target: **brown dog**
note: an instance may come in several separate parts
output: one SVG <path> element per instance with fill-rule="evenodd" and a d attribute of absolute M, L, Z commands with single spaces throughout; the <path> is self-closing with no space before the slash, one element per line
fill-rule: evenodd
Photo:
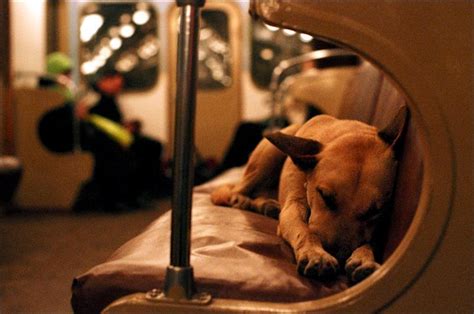
<path fill-rule="evenodd" d="M 279 132 L 267 135 L 259 144 L 251 155 L 241 182 L 235 185 L 227 185 L 219 188 L 211 193 L 211 200 L 215 205 L 230 206 L 254 211 L 270 216 L 279 217 L 279 234 L 293 247 L 299 273 L 309 277 L 323 278 L 337 274 L 340 263 L 345 265 L 345 271 L 352 281 L 357 282 L 365 278 L 378 268 L 379 264 L 375 261 L 371 243 L 375 227 L 391 196 L 396 170 L 393 147 L 402 132 L 406 119 L 407 109 L 403 107 L 389 126 L 381 131 L 361 122 L 349 120 L 339 120 L 327 115 L 316 116 L 301 126 L 293 125 Z M 278 202 L 272 197 L 269 191 L 278 189 Z"/>

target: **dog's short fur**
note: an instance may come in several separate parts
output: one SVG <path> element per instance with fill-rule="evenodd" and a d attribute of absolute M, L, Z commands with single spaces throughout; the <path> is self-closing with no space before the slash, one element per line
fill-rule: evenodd
<path fill-rule="evenodd" d="M 309 277 L 323 278 L 334 275 L 338 272 L 339 266 L 345 266 L 345 271 L 352 281 L 357 282 L 365 278 L 380 266 L 375 260 L 371 243 L 375 227 L 391 196 L 396 170 L 396 164 L 393 148 L 404 127 L 407 112 L 404 106 L 392 122 L 382 131 L 361 122 L 349 120 L 339 120 L 327 115 L 316 116 L 301 126 L 293 125 L 279 132 L 269 134 L 256 148 L 250 157 L 243 178 L 238 184 L 223 186 L 212 192 L 211 197 L 213 204 L 252 210 L 270 216 L 279 217 L 279 233 L 293 248 L 299 273 Z M 278 189 L 278 203 L 269 191 Z"/>

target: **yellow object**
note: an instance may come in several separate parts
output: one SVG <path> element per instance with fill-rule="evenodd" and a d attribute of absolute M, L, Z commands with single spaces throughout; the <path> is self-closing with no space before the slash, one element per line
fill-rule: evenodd
<path fill-rule="evenodd" d="M 92 114 L 88 116 L 87 120 L 99 129 L 105 133 L 111 138 L 123 146 L 123 147 L 128 148 L 133 142 L 133 135 L 126 129 L 119 124 L 111 120 L 96 114 Z"/>

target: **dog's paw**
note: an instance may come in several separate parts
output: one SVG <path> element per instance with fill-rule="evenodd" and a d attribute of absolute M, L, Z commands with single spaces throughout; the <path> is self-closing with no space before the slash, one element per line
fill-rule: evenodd
<path fill-rule="evenodd" d="M 266 216 L 276 219 L 278 219 L 280 211 L 280 205 L 278 201 L 271 199 L 257 199 L 253 201 L 253 206 L 255 209 L 255 211 Z"/>
<path fill-rule="evenodd" d="M 233 185 L 223 185 L 212 191 L 210 195 L 211 201 L 214 205 L 223 206 L 230 206 L 229 202 L 231 197 L 233 193 L 232 191 Z"/>
<path fill-rule="evenodd" d="M 248 197 L 240 194 L 234 194 L 230 197 L 230 201 L 229 202 L 231 207 L 246 210 L 251 210 L 251 204 L 252 200 Z"/>
<path fill-rule="evenodd" d="M 369 276 L 379 268 L 380 264 L 372 260 L 366 260 L 362 258 L 358 258 L 353 256 L 346 261 L 345 270 L 348 277 L 353 283 L 357 283 L 363 280 Z"/>
<path fill-rule="evenodd" d="M 280 211 L 280 205 L 278 201 L 273 200 L 269 200 L 263 204 L 262 209 L 264 215 L 273 218 L 278 219 Z"/>
<path fill-rule="evenodd" d="M 339 267 L 337 259 L 331 255 L 321 248 L 309 248 L 311 249 L 300 250 L 297 255 L 297 267 L 299 274 L 307 277 L 314 278 L 319 278 L 324 279 L 332 277 L 336 275 L 338 271 Z"/>

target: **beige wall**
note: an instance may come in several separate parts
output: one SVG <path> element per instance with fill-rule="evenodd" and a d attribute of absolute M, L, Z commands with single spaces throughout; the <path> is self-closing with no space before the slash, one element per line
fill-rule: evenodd
<path fill-rule="evenodd" d="M 14 1 L 10 1 L 11 6 L 12 40 L 12 69 L 14 73 L 19 72 L 38 72 L 43 71 L 45 65 L 46 43 L 46 25 L 45 21 L 46 13 L 46 0 L 36 0 Z"/>

